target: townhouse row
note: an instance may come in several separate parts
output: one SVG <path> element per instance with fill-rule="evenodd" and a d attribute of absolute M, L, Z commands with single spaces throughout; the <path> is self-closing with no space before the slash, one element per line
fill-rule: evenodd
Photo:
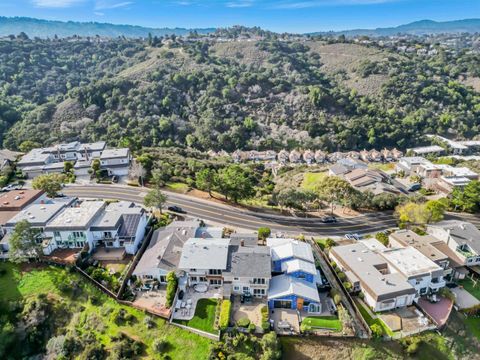
<path fill-rule="evenodd" d="M 258 245 L 257 234 L 233 234 L 228 238 L 219 237 L 219 230 L 203 227 L 200 221 L 175 221 L 164 228 L 156 230 L 148 247 L 133 272 L 147 287 L 155 283 L 166 284 L 166 275 L 173 270 L 179 279 L 179 289 L 185 291 L 189 288 L 211 287 L 220 289 L 226 299 L 234 294 L 264 299 L 270 308 L 282 308 L 295 309 L 311 313 L 320 313 L 322 309 L 318 288 L 322 283 L 320 272 L 316 269 L 310 244 L 292 239 L 268 238 L 266 245 Z"/>
<path fill-rule="evenodd" d="M 345 274 L 348 280 L 352 284 L 354 292 L 362 292 L 366 303 L 376 311 L 385 311 L 400 307 L 409 306 L 417 302 L 422 297 L 426 297 L 433 301 L 441 288 L 445 287 L 447 282 L 462 279 L 471 271 L 480 273 L 480 231 L 471 223 L 454 220 L 440 222 L 427 227 L 427 235 L 421 236 L 410 230 L 400 230 L 389 235 L 389 248 L 374 239 L 361 240 L 353 244 L 333 247 L 328 255 Z"/>
<path fill-rule="evenodd" d="M 144 209 L 130 202 L 122 201 L 109 203 L 105 201 L 81 201 L 71 198 L 49 199 L 41 191 L 33 190 L 21 190 L 19 191 L 11 191 L 1 196 L 0 214 L 2 234 L 0 250 L 2 258 L 8 257 L 9 245 L 9 239 L 17 224 L 22 221 L 28 221 L 33 228 L 38 230 L 37 241 L 42 247 L 44 255 L 50 255 L 55 249 L 82 249 L 87 248 L 90 253 L 100 249 L 120 249 L 119 257 L 122 258 L 126 254 L 135 254 L 144 236 L 148 220 L 148 215 Z"/>
<path fill-rule="evenodd" d="M 65 144 L 60 144 L 50 147 L 33 149 L 22 157 L 17 164 L 17 168 L 19 169 L 30 178 L 47 173 L 61 173 L 64 169 L 64 162 L 68 161 L 74 164 L 73 170 L 77 176 L 88 175 L 94 159 L 99 159 L 100 163 L 100 168 L 106 170 L 109 176 L 115 175 L 119 176 L 123 176 L 128 174 L 129 169 L 132 158 L 129 148 L 108 149 L 104 141 L 83 144 L 77 141 Z"/>

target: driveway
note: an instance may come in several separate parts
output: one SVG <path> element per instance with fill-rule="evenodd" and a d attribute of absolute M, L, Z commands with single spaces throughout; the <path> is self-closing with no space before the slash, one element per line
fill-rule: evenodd
<path fill-rule="evenodd" d="M 456 288 L 452 288 L 451 291 L 455 294 L 456 300 L 455 298 L 455 303 L 458 307 L 460 309 L 466 309 L 480 304 L 480 301 L 463 288 L 457 287 Z"/>

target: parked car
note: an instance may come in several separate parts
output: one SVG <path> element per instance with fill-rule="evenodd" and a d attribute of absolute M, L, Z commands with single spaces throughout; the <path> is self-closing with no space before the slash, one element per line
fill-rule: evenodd
<path fill-rule="evenodd" d="M 337 221 L 336 217 L 334 216 L 325 216 L 320 219 L 320 221 L 323 223 L 336 223 Z"/>
<path fill-rule="evenodd" d="M 180 213 L 184 214 L 188 213 L 180 207 L 178 206 L 169 206 L 167 209 L 172 212 Z"/>
<path fill-rule="evenodd" d="M 16 184 L 10 184 L 6 186 L 1 189 L 2 192 L 13 190 L 18 190 L 22 189 L 23 185 L 18 183 L 14 183 Z"/>
<path fill-rule="evenodd" d="M 421 188 L 421 184 L 419 183 L 415 183 L 409 186 L 407 190 L 410 192 L 414 192 L 420 190 Z"/>
<path fill-rule="evenodd" d="M 345 237 L 346 239 L 353 240 L 357 240 L 357 241 L 361 239 L 361 236 L 359 234 L 353 233 L 355 234 L 346 234 Z"/>

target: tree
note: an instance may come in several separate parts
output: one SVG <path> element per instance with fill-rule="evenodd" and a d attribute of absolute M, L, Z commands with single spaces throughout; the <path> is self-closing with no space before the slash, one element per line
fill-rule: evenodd
<path fill-rule="evenodd" d="M 154 188 L 149 191 L 144 198 L 144 204 L 146 207 L 150 207 L 157 208 L 159 211 L 161 215 L 163 207 L 167 200 L 167 195 L 162 192 L 159 188 Z"/>
<path fill-rule="evenodd" d="M 65 161 L 64 164 L 64 173 L 69 173 L 73 170 L 74 164 L 70 161 Z"/>
<path fill-rule="evenodd" d="M 101 166 L 100 161 L 99 159 L 95 159 L 92 161 L 91 168 L 93 172 L 93 175 L 98 178 L 100 174 L 100 170 Z"/>
<path fill-rule="evenodd" d="M 319 198 L 329 203 L 331 207 L 331 211 L 333 215 L 333 205 L 336 203 L 345 204 L 347 198 L 353 196 L 356 191 L 347 181 L 335 176 L 327 176 L 320 181 L 316 188 L 316 193 L 318 194 Z"/>
<path fill-rule="evenodd" d="M 375 236 L 376 240 L 377 240 L 385 246 L 388 246 L 389 242 L 389 238 L 387 234 L 383 232 L 377 232 Z"/>
<path fill-rule="evenodd" d="M 24 140 L 19 146 L 19 150 L 22 152 L 28 152 L 35 148 L 40 148 L 41 146 L 41 144 L 40 143 L 29 140 Z"/>
<path fill-rule="evenodd" d="M 212 195 L 211 191 L 215 188 L 217 180 L 217 174 L 214 169 L 206 168 L 201 170 L 195 174 L 195 183 L 197 188 L 204 191 L 208 191 L 209 196 L 211 197 Z"/>
<path fill-rule="evenodd" d="M 379 324 L 375 323 L 371 325 L 370 328 L 372 332 L 372 336 L 375 338 L 381 338 L 379 337 L 383 336 L 383 329 Z"/>
<path fill-rule="evenodd" d="M 238 165 L 231 165 L 220 170 L 218 174 L 218 186 L 220 190 L 228 201 L 229 198 L 238 204 L 238 200 L 251 197 L 254 193 L 253 180 L 252 182 L 250 171 Z"/>
<path fill-rule="evenodd" d="M 480 211 L 480 181 L 475 180 L 470 182 L 463 188 L 455 187 L 452 192 L 451 197 L 451 203 L 453 207 L 457 210 L 459 210 L 472 213 Z"/>
<path fill-rule="evenodd" d="M 409 202 L 399 206 L 396 209 L 396 214 L 399 220 L 400 224 L 407 225 L 412 225 L 423 226 L 429 223 L 437 222 L 443 219 L 446 208 L 445 204 L 443 202 L 435 200 L 430 200 L 425 203 L 421 203 Z"/>
<path fill-rule="evenodd" d="M 147 172 L 140 162 L 138 160 L 134 160 L 131 165 L 129 172 L 129 178 L 132 180 L 137 180 L 143 187 L 143 183 L 144 177 L 145 177 Z"/>
<path fill-rule="evenodd" d="M 260 227 L 258 230 L 258 239 L 261 240 L 265 241 L 271 234 L 271 229 L 267 227 Z"/>
<path fill-rule="evenodd" d="M 290 188 L 283 190 L 276 194 L 275 199 L 278 204 L 282 207 L 286 207 L 303 211 L 306 209 L 308 203 L 314 201 L 316 197 L 315 193 L 308 191 L 301 190 Z"/>
<path fill-rule="evenodd" d="M 41 245 L 36 242 L 39 234 L 39 230 L 32 228 L 30 223 L 26 220 L 22 220 L 17 223 L 14 228 L 9 239 L 9 257 L 12 262 L 19 263 L 26 262 L 30 258 L 39 258 L 42 254 L 42 250 Z"/>
<path fill-rule="evenodd" d="M 64 174 L 57 174 L 47 174 L 38 176 L 32 181 L 32 185 L 33 189 L 41 190 L 45 192 L 47 196 L 52 198 L 56 197 L 58 193 L 62 188 L 63 184 L 66 179 Z"/>

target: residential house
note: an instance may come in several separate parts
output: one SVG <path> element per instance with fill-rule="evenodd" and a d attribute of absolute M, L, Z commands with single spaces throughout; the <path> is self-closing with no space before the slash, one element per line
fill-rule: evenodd
<path fill-rule="evenodd" d="M 194 286 L 197 284 L 204 284 L 214 286 L 221 286 L 223 283 L 223 272 L 227 270 L 230 239 L 222 238 L 191 238 L 184 243 L 179 263 L 178 269 L 184 271 L 187 285 Z"/>
<path fill-rule="evenodd" d="M 319 281 L 320 275 L 315 266 L 315 262 L 310 244 L 296 240 L 279 238 L 267 238 L 267 244 L 270 248 L 272 263 L 272 273 L 276 275 L 271 278 L 268 296 L 269 309 L 280 308 L 284 308 L 295 309 L 312 313 L 321 313 L 321 305 L 317 287 Z"/>
<path fill-rule="evenodd" d="M 381 254 L 389 263 L 395 269 L 406 278 L 407 282 L 411 284 L 416 289 L 416 295 L 415 302 L 421 296 L 425 295 L 430 296 L 436 293 L 442 288 L 446 286 L 446 282 L 443 277 L 444 275 L 444 269 L 419 251 L 413 247 L 405 247 L 385 250 Z"/>
<path fill-rule="evenodd" d="M 43 173 L 43 167 L 48 164 L 55 162 L 54 156 L 50 153 L 44 153 L 42 149 L 33 149 L 22 157 L 18 162 L 16 166 L 28 177 L 31 178 L 39 175 Z"/>
<path fill-rule="evenodd" d="M 421 236 L 410 230 L 399 230 L 389 235 L 389 245 L 394 248 L 397 247 L 413 247 L 438 265 L 444 270 L 443 275 L 447 280 L 451 280 L 464 278 L 467 271 L 459 258 L 443 241 L 429 234 Z"/>
<path fill-rule="evenodd" d="M 92 235 L 94 249 L 102 247 L 107 248 L 125 248 L 126 254 L 136 254 L 140 244 L 144 237 L 148 220 L 148 216 L 143 208 L 127 201 L 112 202 L 104 208 L 100 215 L 96 217 L 90 228 Z"/>
<path fill-rule="evenodd" d="M 235 245 L 230 244 L 227 268 L 223 273 L 223 282 L 225 290 L 236 295 L 248 294 L 257 297 L 265 297 L 267 294 L 271 277 L 271 264 L 270 249 L 266 246 L 261 246 L 255 245 L 251 246 L 242 239 L 240 242 Z"/>
<path fill-rule="evenodd" d="M 302 154 L 297 150 L 292 150 L 289 155 L 289 161 L 292 163 L 296 163 L 300 162 L 302 158 Z"/>
<path fill-rule="evenodd" d="M 101 168 L 107 170 L 109 175 L 113 175 L 122 176 L 128 175 L 129 170 L 132 157 L 129 148 L 120 148 L 118 149 L 107 149 L 102 152 L 100 159 Z"/>
<path fill-rule="evenodd" d="M 19 152 L 15 152 L 7 149 L 1 149 L 0 152 L 0 170 L 7 166 L 11 165 L 23 154 Z"/>
<path fill-rule="evenodd" d="M 382 153 L 376 150 L 377 149 L 372 149 L 369 153 L 369 157 L 371 161 L 375 162 L 379 162 L 382 161 Z"/>
<path fill-rule="evenodd" d="M 416 296 L 416 290 L 410 283 L 405 280 L 405 277 L 389 264 L 385 258 L 377 251 L 369 249 L 363 242 L 358 242 L 353 244 L 341 246 L 336 246 L 330 249 L 329 256 L 345 274 L 347 278 L 352 285 L 354 291 L 362 291 L 364 295 L 364 301 L 375 311 L 385 311 L 400 307 L 411 306 Z"/>
<path fill-rule="evenodd" d="M 2 229 L 2 233 L 4 233 L 4 228 L 6 223 L 17 214 L 28 206 L 35 203 L 42 203 L 46 202 L 47 198 L 45 193 L 40 190 L 36 190 L 25 189 L 21 190 L 13 190 L 0 194 L 0 226 Z"/>
<path fill-rule="evenodd" d="M 237 163 L 241 162 L 245 160 L 247 156 L 246 155 L 243 151 L 239 150 L 235 150 L 232 154 L 231 156 L 232 156 L 233 161 Z"/>
<path fill-rule="evenodd" d="M 458 257 L 462 261 L 462 265 L 471 266 L 480 265 L 480 230 L 474 225 L 468 222 L 456 220 L 445 220 L 434 224 L 429 224 L 427 227 L 427 233 L 443 241 Z"/>
<path fill-rule="evenodd" d="M 310 150 L 306 150 L 305 152 L 304 150 L 302 157 L 303 157 L 303 161 L 307 163 L 308 164 L 312 164 L 315 159 L 315 154 L 314 152 Z"/>
<path fill-rule="evenodd" d="M 287 163 L 289 160 L 290 153 L 289 152 L 285 150 L 281 150 L 278 154 L 278 161 L 283 164 Z"/>
<path fill-rule="evenodd" d="M 353 186 L 357 188 L 361 188 L 375 183 L 379 183 L 383 181 L 386 177 L 380 172 L 375 170 L 365 169 L 356 169 L 348 173 L 343 177 Z"/>
<path fill-rule="evenodd" d="M 72 205 L 75 203 L 75 199 L 69 199 L 66 201 L 31 204 L 19 212 L 4 225 L 5 238 L 9 238 L 10 234 L 14 231 L 15 226 L 22 221 L 28 221 L 31 227 L 39 231 L 38 238 L 38 243 L 43 245 L 43 251 L 46 255 L 50 254 L 53 250 L 50 246 L 50 239 L 45 237 L 44 229 L 51 220 L 60 213 L 63 209 Z M 5 241 L 6 245 L 9 241 Z"/>
<path fill-rule="evenodd" d="M 471 182 L 471 179 L 470 179 L 466 177 L 462 177 L 450 176 L 452 177 L 445 176 L 441 176 L 436 184 L 436 188 L 441 191 L 445 193 L 450 193 L 456 188 L 463 188 Z"/>
<path fill-rule="evenodd" d="M 339 164 L 335 164 L 329 167 L 328 175 L 331 176 L 337 176 L 342 177 L 346 174 L 350 172 L 350 169 L 347 167 L 343 165 Z"/>
<path fill-rule="evenodd" d="M 90 252 L 94 252 L 99 248 L 109 248 L 122 249 L 128 254 L 135 254 L 143 238 L 148 220 L 147 215 L 143 208 L 136 206 L 132 203 L 124 201 L 108 204 L 103 201 L 84 201 L 77 206 L 65 209 L 52 219 L 45 227 L 45 238 L 50 238 L 49 248 L 53 250 L 59 248 L 83 248 L 87 245 Z"/>
<path fill-rule="evenodd" d="M 368 165 L 364 162 L 358 159 L 347 157 L 348 158 L 341 159 L 337 161 L 337 164 L 345 166 L 345 167 L 351 171 L 352 171 L 356 169 L 367 169 Z"/>
<path fill-rule="evenodd" d="M 190 221 L 175 221 L 165 227 L 155 230 L 148 246 L 138 263 L 133 273 L 136 276 L 145 284 L 151 283 L 155 280 L 162 284 L 167 284 L 166 275 L 173 270 L 177 276 L 181 275 L 178 269 L 179 264 L 183 247 L 187 240 L 195 237 L 196 232 L 201 226 L 200 220 L 192 220 Z"/>
<path fill-rule="evenodd" d="M 381 151 L 381 155 L 384 160 L 388 162 L 390 162 L 394 160 L 393 156 L 392 151 L 389 150 L 385 148 L 382 150 Z"/>
<path fill-rule="evenodd" d="M 439 141 L 444 144 L 446 144 L 451 151 L 454 155 L 460 155 L 466 152 L 467 152 L 468 148 L 467 146 L 459 142 L 452 140 L 446 138 L 439 135 L 428 135 L 426 136 L 430 138 Z"/>
<path fill-rule="evenodd" d="M 412 175 L 417 173 L 417 169 L 422 165 L 427 165 L 432 163 L 426 159 L 422 157 L 414 156 L 416 157 L 404 157 L 400 159 L 396 166 L 396 171 L 398 172 L 403 171 L 408 175 Z"/>
<path fill-rule="evenodd" d="M 346 156 L 347 155 L 341 152 L 335 152 L 327 155 L 328 161 L 332 163 L 335 163 L 342 159 L 344 159 Z"/>
<path fill-rule="evenodd" d="M 324 163 L 326 160 L 326 156 L 325 152 L 321 151 L 322 150 L 317 150 L 315 153 L 315 161 L 320 164 L 320 163 Z"/>
<path fill-rule="evenodd" d="M 364 149 L 365 150 L 360 151 L 360 159 L 366 162 L 367 162 L 371 161 L 370 154 L 370 152 Z"/>
<path fill-rule="evenodd" d="M 398 160 L 403 157 L 403 152 L 400 151 L 395 148 L 391 151 L 392 155 L 392 156 L 394 160 Z"/>
<path fill-rule="evenodd" d="M 350 151 L 346 154 L 347 158 L 352 159 L 356 159 L 354 160 L 360 159 L 360 153 L 356 151 Z"/>
<path fill-rule="evenodd" d="M 415 172 L 420 176 L 428 179 L 439 178 L 442 174 L 442 167 L 438 165 L 430 163 L 431 162 L 427 162 L 420 164 L 417 168 Z"/>
<path fill-rule="evenodd" d="M 407 153 L 411 152 L 416 156 L 420 156 L 435 155 L 437 156 L 442 154 L 446 151 L 440 146 L 436 145 L 432 145 L 430 146 L 418 147 L 409 149 L 408 148 Z"/>

